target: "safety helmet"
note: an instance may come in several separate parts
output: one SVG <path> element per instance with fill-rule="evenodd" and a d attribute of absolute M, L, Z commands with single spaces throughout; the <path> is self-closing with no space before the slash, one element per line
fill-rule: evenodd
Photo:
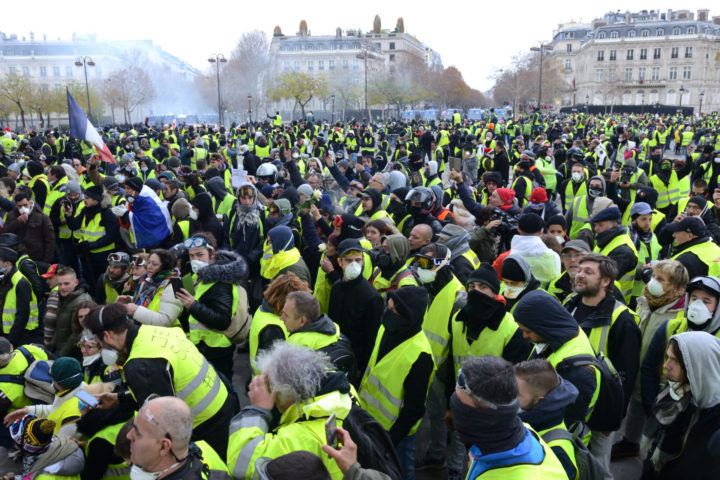
<path fill-rule="evenodd" d="M 584 156 L 583 152 L 578 148 L 577 147 L 573 147 L 567 151 L 567 157 L 572 159 L 575 160 L 581 160 L 585 157 Z"/>
<path fill-rule="evenodd" d="M 109 255 L 107 259 L 108 264 L 114 266 L 119 266 L 126 267 L 130 266 L 131 260 L 129 255 L 125 252 L 114 252 Z"/>
<path fill-rule="evenodd" d="M 264 163 L 259 166 L 256 172 L 258 179 L 264 180 L 271 185 L 277 182 L 278 175 L 278 171 L 276 166 L 271 163 Z"/>
<path fill-rule="evenodd" d="M 720 278 L 713 276 L 701 276 L 693 278 L 687 285 L 686 290 L 688 294 L 696 290 L 702 290 L 720 299 Z"/>
<path fill-rule="evenodd" d="M 405 203 L 408 204 L 412 202 L 415 203 L 421 203 L 421 213 L 425 214 L 429 214 L 432 212 L 435 202 L 435 196 L 431 189 L 424 187 L 415 187 L 408 192 L 405 198 Z"/>

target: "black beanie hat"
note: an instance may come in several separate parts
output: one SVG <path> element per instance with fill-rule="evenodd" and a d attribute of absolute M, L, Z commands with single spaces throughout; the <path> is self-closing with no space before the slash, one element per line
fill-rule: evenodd
<path fill-rule="evenodd" d="M 142 180 L 140 178 L 134 177 L 130 177 L 125 180 L 124 185 L 133 190 L 139 192 L 142 190 L 143 184 Z"/>
<path fill-rule="evenodd" d="M 28 174 L 32 177 L 42 174 L 44 170 L 42 164 L 38 161 L 34 160 L 27 163 L 26 167 L 28 171 Z"/>
<path fill-rule="evenodd" d="M 688 203 L 693 203 L 697 205 L 700 209 L 700 210 L 704 210 L 707 206 L 707 201 L 703 196 L 699 195 L 694 195 L 696 196 L 691 197 Z"/>
<path fill-rule="evenodd" d="M 544 224 L 543 220 L 539 215 L 532 213 L 527 213 L 520 216 L 518 224 L 518 229 L 522 231 L 522 233 L 527 234 L 534 234 L 542 231 Z"/>
<path fill-rule="evenodd" d="M 488 286 L 495 294 L 499 293 L 500 287 L 500 282 L 496 271 L 490 263 L 484 262 L 477 269 L 470 273 L 467 279 L 466 286 L 472 283 L 481 283 Z"/>
<path fill-rule="evenodd" d="M 511 258 L 507 258 L 502 262 L 501 274 L 503 279 L 514 281 L 519 281 L 526 282 L 525 273 L 522 268 L 515 259 Z"/>
<path fill-rule="evenodd" d="M 546 229 L 553 225 L 560 225 L 563 229 L 567 230 L 568 228 L 567 222 L 564 216 L 560 214 L 559 214 L 551 216 L 546 223 Z"/>
<path fill-rule="evenodd" d="M 387 297 L 392 299 L 394 308 L 401 317 L 412 322 L 419 321 L 421 322 L 427 307 L 428 296 L 425 288 L 412 286 L 402 288 L 387 292 Z"/>
<path fill-rule="evenodd" d="M 103 198 L 104 191 L 104 187 L 101 185 L 94 185 L 84 190 L 84 195 L 96 201 L 101 202 Z"/>

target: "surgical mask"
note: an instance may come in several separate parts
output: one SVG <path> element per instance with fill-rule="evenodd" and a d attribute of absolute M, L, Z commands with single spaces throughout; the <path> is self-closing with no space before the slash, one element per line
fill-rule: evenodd
<path fill-rule="evenodd" d="M 194 259 L 190 261 L 190 262 L 193 273 L 197 273 L 199 271 L 209 265 L 209 263 L 200 260 Z"/>
<path fill-rule="evenodd" d="M 571 176 L 572 180 L 572 181 L 577 183 L 583 180 L 583 174 L 579 172 L 573 172 Z"/>
<path fill-rule="evenodd" d="M 155 480 L 161 476 L 165 472 L 177 466 L 179 462 L 176 462 L 170 466 L 158 472 L 148 472 L 140 467 L 136 465 L 132 465 L 130 472 L 130 476 L 131 480 Z"/>
<path fill-rule="evenodd" d="M 7 273 L 8 267 L 4 266 L 2 267 L 0 267 L 0 275 L 5 275 L 3 274 Z"/>
<path fill-rule="evenodd" d="M 525 284 L 521 286 L 506 286 L 503 295 L 504 297 L 510 299 L 516 299 L 525 288 Z"/>
<path fill-rule="evenodd" d="M 126 178 L 125 175 L 121 174 L 119 174 L 115 176 L 116 180 L 121 184 L 124 183 Z"/>
<path fill-rule="evenodd" d="M 146 172 L 148 171 L 148 167 L 146 166 L 142 166 L 141 169 L 142 172 Z"/>
<path fill-rule="evenodd" d="M 688 321 L 697 326 L 702 325 L 712 318 L 712 314 L 704 303 L 700 300 L 696 300 L 691 302 L 687 310 L 687 317 Z"/>
<path fill-rule="evenodd" d="M 19 210 L 21 214 L 25 214 L 29 215 L 31 211 L 31 208 L 29 207 L 23 206 L 25 207 L 19 207 Z"/>
<path fill-rule="evenodd" d="M 85 367 L 89 366 L 93 363 L 99 358 L 101 357 L 101 353 L 100 352 L 93 355 L 83 357 L 82 363 L 83 367 Z"/>
<path fill-rule="evenodd" d="M 107 366 L 112 366 L 118 363 L 119 354 L 117 350 L 110 348 L 103 348 L 101 352 L 101 356 L 103 363 Z"/>
<path fill-rule="evenodd" d="M 349 280 L 353 280 L 357 278 L 362 272 L 363 267 L 361 263 L 357 262 L 352 262 L 351 264 L 345 267 L 344 271 L 345 279 L 349 281 Z"/>
<path fill-rule="evenodd" d="M 192 208 L 189 212 L 189 217 L 193 220 L 197 220 L 198 218 L 198 212 L 193 209 Z"/>
<path fill-rule="evenodd" d="M 433 270 L 430 270 L 422 268 L 417 269 L 418 276 L 420 280 L 423 284 L 429 283 L 433 283 L 435 281 L 437 272 Z"/>
<path fill-rule="evenodd" d="M 565 243 L 565 238 L 562 236 L 555 236 L 556 240 L 558 241 L 561 246 Z"/>
<path fill-rule="evenodd" d="M 292 156 L 293 159 L 296 159 L 300 157 L 301 156 L 297 153 L 293 153 Z"/>
<path fill-rule="evenodd" d="M 534 346 L 535 351 L 538 355 L 543 353 L 542 352 L 548 347 L 548 344 L 546 343 L 535 343 Z"/>
<path fill-rule="evenodd" d="M 720 157 L 715 157 L 714 159 L 714 163 L 720 164 Z"/>
<path fill-rule="evenodd" d="M 588 188 L 588 194 L 591 198 L 595 198 L 600 197 L 603 195 L 603 189 L 594 187 L 592 188 Z"/>
<path fill-rule="evenodd" d="M 661 297 L 665 293 L 662 284 L 653 277 L 647 284 L 647 289 L 649 293 L 656 297 Z"/>

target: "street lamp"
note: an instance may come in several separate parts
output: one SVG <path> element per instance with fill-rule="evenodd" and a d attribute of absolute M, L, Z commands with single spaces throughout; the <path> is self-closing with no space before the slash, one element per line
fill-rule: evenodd
<path fill-rule="evenodd" d="M 88 117 L 92 120 L 92 115 L 90 102 L 88 81 L 87 70 L 88 66 L 94 67 L 95 63 L 90 56 L 82 56 L 77 58 L 74 64 L 79 67 L 84 67 L 84 72 L 86 88 L 86 92 L 88 112 Z"/>
<path fill-rule="evenodd" d="M 681 110 L 682 104 L 682 98 L 684 94 L 686 91 L 686 90 L 682 84 L 679 90 L 680 94 L 679 101 L 679 106 Z"/>
<path fill-rule="evenodd" d="M 546 51 L 552 51 L 554 47 L 550 44 L 545 44 L 541 42 L 539 47 L 533 47 L 529 50 L 540 53 L 539 78 L 539 85 L 538 102 L 537 106 L 539 110 L 541 106 L 542 86 L 542 82 L 543 60 L 543 53 Z"/>
<path fill-rule="evenodd" d="M 367 72 L 368 68 L 368 58 L 376 59 L 377 57 L 369 52 L 367 45 L 364 45 L 361 54 L 356 55 L 356 58 L 364 60 L 364 84 L 365 96 L 365 110 L 368 116 L 368 119 L 371 120 L 372 118 L 369 111 L 368 106 L 368 76 Z"/>
<path fill-rule="evenodd" d="M 701 92 L 699 95 L 699 113 L 698 113 L 701 117 L 702 113 L 702 105 L 705 93 L 703 92 L 705 91 L 701 91 Z"/>
<path fill-rule="evenodd" d="M 334 121 L 334 116 L 335 98 L 335 94 L 332 94 L 331 97 L 332 104 L 331 123 L 335 122 Z"/>
<path fill-rule="evenodd" d="M 217 88 L 218 102 L 218 127 L 223 123 L 222 120 L 221 94 L 220 85 L 220 80 L 219 73 L 220 63 L 226 63 L 227 61 L 221 53 L 217 53 L 212 55 L 208 60 L 209 63 L 215 63 L 216 65 Z"/>
<path fill-rule="evenodd" d="M 251 94 L 248 94 L 248 114 L 249 122 L 252 123 L 251 117 L 252 115 L 251 102 L 252 98 Z"/>

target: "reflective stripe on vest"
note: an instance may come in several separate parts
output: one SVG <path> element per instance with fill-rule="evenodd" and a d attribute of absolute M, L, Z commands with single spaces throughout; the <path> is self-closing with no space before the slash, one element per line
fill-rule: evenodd
<path fill-rule="evenodd" d="M 17 303 L 16 290 L 18 282 L 23 279 L 27 280 L 17 269 L 11 278 L 11 285 L 5 296 L 2 313 L 2 330 L 5 335 L 8 335 L 14 323 L 17 312 Z M 29 313 L 25 331 L 31 331 L 37 329 L 39 325 L 39 312 L 35 293 L 31 289 L 31 301 L 29 307 Z"/>
<path fill-rule="evenodd" d="M 590 216 L 587 207 L 586 200 L 586 196 L 579 197 L 576 197 L 572 206 L 572 222 L 570 228 L 569 236 L 571 240 L 575 240 L 580 232 L 585 229 L 591 229 L 590 222 Z"/>
<path fill-rule="evenodd" d="M 635 279 L 635 274 L 637 266 L 638 255 L 634 244 L 627 233 L 623 233 L 613 238 L 605 247 L 601 249 L 596 245 L 594 249 L 594 252 L 607 256 L 616 248 L 624 245 L 629 247 L 635 255 L 636 262 L 633 268 L 627 272 L 618 280 L 621 292 L 626 302 L 629 302 L 632 294 L 633 286 Z"/>
<path fill-rule="evenodd" d="M 437 366 L 442 364 L 448 356 L 451 337 L 449 329 L 449 324 L 457 296 L 459 292 L 464 292 L 465 290 L 461 282 L 453 275 L 451 280 L 439 291 L 428 306 L 424 316 L 422 328 L 431 345 L 434 360 Z"/>

